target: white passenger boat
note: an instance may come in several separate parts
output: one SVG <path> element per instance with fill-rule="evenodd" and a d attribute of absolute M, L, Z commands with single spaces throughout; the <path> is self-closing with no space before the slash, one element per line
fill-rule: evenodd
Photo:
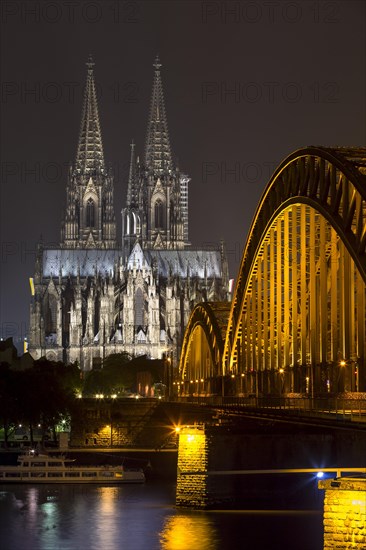
<path fill-rule="evenodd" d="M 31 451 L 26 454 L 18 456 L 18 465 L 12 466 L 8 466 L 0 465 L 0 483 L 78 483 L 120 484 L 123 483 L 142 483 L 146 480 L 143 470 L 134 470 L 126 469 L 122 466 L 80 466 L 74 465 L 75 460 L 66 458 L 63 456 L 51 456 L 43 454 L 37 454 Z"/>

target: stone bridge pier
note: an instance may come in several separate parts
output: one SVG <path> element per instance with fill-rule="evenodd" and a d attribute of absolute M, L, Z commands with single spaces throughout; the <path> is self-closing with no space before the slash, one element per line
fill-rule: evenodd
<path fill-rule="evenodd" d="M 297 425 L 273 425 L 259 421 L 245 426 L 234 424 L 198 424 L 182 427 L 179 434 L 177 470 L 176 504 L 185 507 L 196 508 L 270 506 L 321 507 L 322 494 L 317 491 L 317 473 L 322 470 L 326 471 L 328 476 L 338 476 L 358 472 L 366 476 L 366 433 L 317 427 L 312 427 Z M 326 498 L 326 502 L 337 498 L 333 494 L 338 483 L 342 485 L 347 483 L 342 476 L 341 481 L 336 479 L 332 485 L 322 487 L 330 491 Z M 365 492 L 360 496 L 355 496 L 352 500 L 365 502 Z M 326 513 L 333 510 L 333 504 L 329 504 L 330 508 Z M 366 483 L 366 478 L 358 484 Z"/>
<path fill-rule="evenodd" d="M 366 477 L 354 477 L 350 478 L 346 477 L 324 480 L 319 481 L 319 489 L 325 490 L 324 507 L 324 550 L 335 548 L 341 550 L 355 549 L 362 550 L 366 550 Z"/>

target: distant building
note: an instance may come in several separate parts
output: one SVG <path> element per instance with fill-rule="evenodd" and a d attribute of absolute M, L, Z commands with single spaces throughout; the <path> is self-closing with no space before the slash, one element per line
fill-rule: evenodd
<path fill-rule="evenodd" d="M 140 160 L 135 153 L 135 145 L 131 143 L 131 154 L 126 203 L 122 211 L 122 243 L 117 242 L 113 192 L 113 178 L 105 163 L 94 78 L 94 63 L 90 58 L 87 64 L 87 77 L 79 138 L 75 162 L 70 168 L 66 191 L 66 209 L 62 225 L 60 248 L 47 250 L 40 244 L 35 269 L 30 317 L 29 350 L 35 359 L 44 355 L 51 360 L 77 361 L 84 371 L 100 364 L 107 355 L 123 351 L 156 359 L 168 356 L 175 363 L 179 355 L 185 326 L 193 306 L 200 301 L 223 301 L 228 297 L 228 266 L 223 244 L 207 249 L 194 250 L 188 239 L 188 176 L 180 171 L 173 159 L 168 131 L 161 77 L 159 58 L 154 62 L 154 79 L 144 158 Z"/>
<path fill-rule="evenodd" d="M 34 361 L 31 355 L 27 351 L 20 356 L 18 356 L 17 348 L 15 346 L 11 337 L 4 340 L 0 340 L 0 363 L 7 363 L 12 369 L 17 370 L 24 370 L 33 367 Z"/>

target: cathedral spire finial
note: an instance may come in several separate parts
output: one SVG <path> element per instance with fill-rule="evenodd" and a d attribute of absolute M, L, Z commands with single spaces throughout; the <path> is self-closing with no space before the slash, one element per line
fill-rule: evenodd
<path fill-rule="evenodd" d="M 165 105 L 160 71 L 161 65 L 159 56 L 156 56 L 153 66 L 155 70 L 152 94 L 150 112 L 147 131 L 145 155 L 145 165 L 148 170 L 158 175 L 167 170 L 172 169 L 173 165 L 171 149 L 169 137 L 167 119 L 165 111 Z"/>
<path fill-rule="evenodd" d="M 155 70 L 159 71 L 162 66 L 161 62 L 160 61 L 159 55 L 157 53 L 153 66 L 155 69 Z"/>
<path fill-rule="evenodd" d="M 91 55 L 89 55 L 86 65 L 87 67 L 87 77 L 85 89 L 80 131 L 76 159 L 76 168 L 86 173 L 105 169 L 104 155 L 99 116 L 96 90 L 94 76 L 94 68 L 95 64 Z"/>
<path fill-rule="evenodd" d="M 95 65 L 91 52 L 88 57 L 88 59 L 86 63 L 86 65 L 88 69 L 89 70 L 93 70 L 93 68 Z"/>

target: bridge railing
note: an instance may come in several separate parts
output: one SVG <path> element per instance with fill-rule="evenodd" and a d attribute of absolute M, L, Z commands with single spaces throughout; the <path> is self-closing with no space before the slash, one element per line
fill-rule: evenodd
<path fill-rule="evenodd" d="M 366 399 L 352 399 L 340 397 L 329 397 L 331 398 L 317 397 L 312 398 L 306 397 L 287 397 L 275 396 L 261 397 L 251 396 L 247 397 L 235 396 L 226 396 L 213 395 L 209 396 L 183 396 L 176 398 L 178 401 L 203 405 L 241 410 L 245 409 L 255 409 L 282 410 L 293 414 L 311 416 L 322 417 L 320 416 L 341 420 L 350 420 L 358 422 L 366 422 Z"/>

